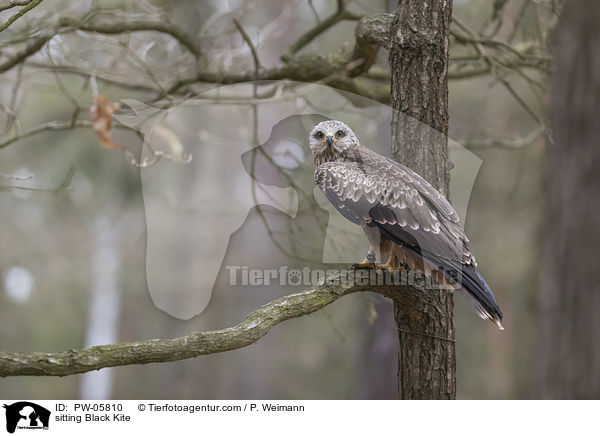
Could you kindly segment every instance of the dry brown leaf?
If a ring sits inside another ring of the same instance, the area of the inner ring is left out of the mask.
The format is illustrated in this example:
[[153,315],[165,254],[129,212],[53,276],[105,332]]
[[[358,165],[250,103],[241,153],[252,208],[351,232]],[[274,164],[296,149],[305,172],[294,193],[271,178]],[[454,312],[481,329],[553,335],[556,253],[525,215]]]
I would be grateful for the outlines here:
[[112,121],[112,114],[121,108],[118,102],[111,103],[109,99],[100,95],[94,96],[94,102],[90,108],[90,117],[92,121],[92,128],[100,140],[100,144],[103,148],[117,150],[124,150],[123,146],[112,141],[111,137]]

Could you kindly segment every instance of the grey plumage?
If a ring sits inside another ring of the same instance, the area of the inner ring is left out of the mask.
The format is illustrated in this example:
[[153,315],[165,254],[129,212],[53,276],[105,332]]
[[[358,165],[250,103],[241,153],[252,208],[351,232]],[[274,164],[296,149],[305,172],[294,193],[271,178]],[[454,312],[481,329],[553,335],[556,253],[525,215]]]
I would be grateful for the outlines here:
[[[381,251],[390,257],[389,265],[393,264],[395,255],[402,262],[414,267],[415,259],[420,260],[423,270],[438,270],[447,277],[461,284],[461,289],[481,317],[491,319],[501,328],[502,313],[492,292],[476,269],[477,264],[469,246],[469,241],[459,223],[458,214],[444,196],[419,175],[410,169],[361,145],[352,130],[341,121],[325,121],[315,126],[310,135],[310,143],[316,165],[315,182],[338,211],[349,220],[362,226],[373,248],[379,238]],[[373,230],[378,230],[376,239]]]

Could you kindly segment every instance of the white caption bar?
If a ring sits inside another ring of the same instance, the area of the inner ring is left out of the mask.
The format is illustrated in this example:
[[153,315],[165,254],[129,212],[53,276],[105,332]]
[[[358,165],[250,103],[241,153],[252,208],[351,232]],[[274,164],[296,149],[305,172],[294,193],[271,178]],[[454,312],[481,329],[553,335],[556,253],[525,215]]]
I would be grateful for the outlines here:
[[597,431],[595,424],[599,402],[511,401],[404,402],[400,401],[155,401],[84,401],[4,400],[0,421],[4,431],[22,436],[30,434],[43,435],[106,435],[106,433],[155,435],[192,433],[209,435],[224,434],[246,434],[250,428],[260,428],[261,435],[352,434],[412,434],[477,435],[493,433],[512,434],[587,434],[591,431]]

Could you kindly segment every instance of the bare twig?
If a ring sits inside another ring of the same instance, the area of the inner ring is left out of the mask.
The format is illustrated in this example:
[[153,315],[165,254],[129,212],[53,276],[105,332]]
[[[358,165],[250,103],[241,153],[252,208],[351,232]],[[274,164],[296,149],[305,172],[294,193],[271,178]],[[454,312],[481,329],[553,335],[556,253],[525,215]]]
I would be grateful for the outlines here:
[[29,57],[36,53],[51,39],[53,35],[45,35],[34,39],[27,44],[25,48],[20,51],[14,56],[6,60],[0,64],[0,73],[4,72],[10,69],[16,65],[24,61]]
[[105,23],[90,23],[82,22],[68,18],[64,18],[59,21],[59,26],[90,32],[95,32],[105,34],[116,34],[140,31],[154,31],[168,34],[177,40],[185,47],[196,57],[201,57],[201,49],[193,37],[189,35],[180,28],[172,23],[151,21],[139,20]]
[[336,12],[324,20],[322,21],[299,37],[287,50],[280,58],[285,62],[289,61],[294,55],[318,36],[340,22],[346,20],[360,20],[362,16],[350,13],[346,8],[345,1],[343,0],[337,0],[337,8]]
[[232,20],[244,40],[248,45],[250,49],[253,58],[255,70],[255,74],[258,78],[258,73],[260,69],[260,63],[257,51],[250,37],[237,19]]
[[7,121],[3,132],[8,133],[13,125],[15,126],[15,130],[18,135],[19,128],[19,124],[16,113],[16,108],[18,100],[18,96],[21,85],[24,66],[24,63],[20,63],[17,72],[17,78],[12,89],[10,103],[6,109],[7,117]]
[[[38,193],[45,194],[57,194],[62,192],[66,190],[70,184],[72,180],[73,176],[75,172],[75,167],[71,166],[68,171],[63,180],[59,185],[53,188],[29,187],[21,186],[15,185],[17,186],[0,186],[0,191],[7,191],[18,190]],[[18,180],[26,180],[31,179],[31,176],[24,177],[12,176],[13,179]]]
[[367,72],[374,62],[379,47],[386,47],[389,42],[386,30],[389,30],[392,15],[383,13],[365,17],[360,20],[356,33],[356,44],[353,52],[341,53],[331,53],[327,55],[315,54],[299,55],[287,58],[286,62],[281,66],[260,70],[258,74],[249,71],[241,73],[227,73],[207,71],[199,71],[195,77],[179,80],[167,90],[168,94],[179,92],[182,88],[197,83],[231,84],[238,83],[247,83],[252,81],[289,80],[304,82],[316,82],[320,81],[336,87],[336,83],[348,84],[345,78],[358,76]]
[[[44,132],[68,130],[75,128],[92,128],[92,122],[87,120],[77,120],[73,123],[71,120],[67,122],[61,121],[54,121],[42,124],[28,130],[12,137],[4,140],[0,142],[0,149],[1,149],[15,142]],[[118,124],[113,127],[131,130],[130,128],[123,125]]]
[[[53,71],[55,80],[59,89],[60,89],[65,98],[70,102],[74,109],[73,113],[71,117],[71,125],[75,126],[76,121],[81,109],[80,105],[77,101],[71,94],[62,81],[59,74],[55,71]],[[55,65],[50,50],[48,49],[46,54],[50,62],[53,66]]]
[[5,30],[17,20],[23,16],[28,12],[40,4],[44,0],[32,0],[27,4],[22,7],[19,11],[10,17],[7,21],[0,25],[0,32],[3,32]]
[[21,181],[29,180],[33,177],[31,175],[23,176],[21,176],[9,174],[0,173],[0,179],[7,179]]
[[23,0],[19,1],[15,0],[4,0],[0,5],[0,12],[6,10],[16,7],[25,6],[29,5],[33,0]]
[[321,21],[321,19],[316,9],[315,8],[312,0],[308,0],[308,2],[309,6],[315,17],[315,19],[318,25]]
[[161,92],[158,89],[128,80],[119,81],[117,78],[111,77],[110,72],[65,65],[50,65],[43,63],[31,61],[27,61],[27,65],[37,68],[40,71],[48,71],[52,73],[78,75],[88,80],[92,77],[96,77],[96,80],[104,82],[108,84],[128,89],[133,91],[152,92]]
[[505,139],[488,138],[477,140],[470,140],[456,141],[464,147],[470,149],[478,149],[497,148],[507,150],[514,150],[526,148],[533,144],[547,133],[546,127],[542,126],[521,138],[511,140]]

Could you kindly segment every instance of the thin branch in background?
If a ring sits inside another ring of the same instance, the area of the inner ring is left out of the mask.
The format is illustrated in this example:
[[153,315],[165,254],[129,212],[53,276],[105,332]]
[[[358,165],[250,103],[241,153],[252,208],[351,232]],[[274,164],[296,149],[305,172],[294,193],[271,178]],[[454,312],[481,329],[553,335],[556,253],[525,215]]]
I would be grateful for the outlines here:
[[[170,101],[173,99],[170,95],[164,88],[152,70],[144,60],[140,58],[134,50],[126,42],[103,35],[95,35],[95,39],[99,38],[101,40],[122,50],[122,53],[128,53],[133,61],[132,63],[141,69],[155,86],[154,92],[159,94],[156,99],[164,98]],[[82,36],[86,34],[82,32]]]
[[308,2],[309,6],[315,17],[315,19],[318,26],[321,22],[321,19],[313,3],[313,0],[308,0]]
[[496,78],[500,81],[513,97],[525,110],[539,125],[543,125],[543,122],[541,116],[537,114],[525,100],[517,93],[512,85],[509,81],[504,78],[497,75]]
[[138,31],[154,31],[170,35],[177,40],[198,59],[202,54],[201,48],[197,44],[194,38],[173,23],[139,20],[105,23],[94,23],[84,22],[68,18],[63,18],[59,21],[59,25],[64,28],[70,28],[74,30],[78,30],[103,34],[117,34],[128,33]]
[[[26,47],[11,58],[6,60],[0,64],[0,73],[8,70],[38,52],[55,34],[77,31],[95,32],[99,34],[115,34],[128,33],[136,31],[154,31],[168,34],[177,40],[193,54],[197,58],[201,56],[201,50],[195,43],[194,39],[176,26],[170,23],[165,23],[145,21],[116,22],[109,24],[90,24],[85,22],[85,20],[81,22],[70,18],[62,18],[59,22],[59,28],[52,33],[27,39],[28,43]],[[15,42],[11,40],[11,45]]]
[[152,70],[143,59],[141,59],[129,45],[120,41],[115,42],[128,51],[131,56],[136,63],[144,70],[146,74],[150,79],[156,86],[158,90],[159,94],[159,98],[163,98],[172,101],[172,98],[162,85]]
[[258,77],[259,71],[261,66],[259,60],[257,51],[250,37],[237,19],[233,19],[234,24],[244,40],[248,45],[250,49],[254,61],[255,73],[256,77]]
[[[201,70],[195,77],[177,82],[167,90],[163,89],[152,69],[140,59],[135,60],[145,71],[158,89],[159,98],[176,94],[186,95],[191,89],[181,89],[195,83],[211,83],[220,84],[241,83],[257,80],[283,80],[310,81],[323,83],[379,101],[389,101],[389,86],[380,87],[365,86],[367,82],[344,76],[354,72],[362,73],[360,69],[364,62],[361,58],[348,60],[331,57],[316,56],[312,58],[301,59],[302,69],[295,61],[289,60],[285,65],[265,70],[261,69],[255,45],[239,22],[235,19],[236,26],[251,50],[254,62],[254,71],[239,73],[215,73]],[[523,73],[520,68],[537,68],[544,72],[543,66],[548,62],[544,59],[527,55],[501,41],[478,37],[459,19],[454,19],[455,24],[469,36],[465,36],[454,32],[455,36],[462,43],[472,45],[479,54],[471,59],[484,61],[482,65],[466,69],[454,68],[449,72],[449,79],[462,79],[492,73],[506,86],[507,80],[499,75],[498,68],[508,72],[516,72],[531,85],[538,86],[541,82]],[[110,26],[90,24],[87,18],[82,23],[83,28],[89,31],[105,31],[109,33],[130,32],[137,30],[163,30],[172,35],[178,33],[145,21],[137,21],[125,24],[119,23]],[[24,60],[42,47],[52,37],[47,35],[35,40],[13,58],[0,65],[0,71],[5,70]],[[290,48],[294,53],[319,34],[313,29],[300,37]],[[360,17],[352,15],[348,18],[345,2],[338,1],[338,9],[330,19],[335,16],[334,21],[344,19],[356,19]],[[497,50],[503,50],[515,56],[516,60],[508,60],[485,52],[484,45]],[[51,65],[49,69],[65,71],[69,70],[76,74],[84,74],[76,68]],[[147,90],[154,89],[112,81],[113,83],[134,89]],[[74,25],[79,22],[69,19],[61,19],[62,24]],[[377,39],[373,42],[369,39],[365,42],[385,46],[385,41]],[[119,40],[119,43],[135,57],[130,48]],[[377,26],[385,21],[374,25],[373,32],[379,32]],[[64,28],[60,31],[80,30],[75,28]],[[370,25],[367,25],[365,34],[369,35]],[[76,112],[71,122],[74,122],[78,114]],[[133,29],[138,24],[142,24],[141,28]],[[512,95],[511,89],[509,84],[507,88]],[[171,106],[173,102],[168,102],[167,107]],[[529,108],[528,113],[534,112]]]
[[[53,188],[28,187],[22,186],[0,186],[0,191],[9,191],[16,190],[32,192],[46,194],[56,194],[61,193],[67,190],[71,183],[73,177],[75,173],[75,166],[70,166],[69,170],[59,185]],[[30,176],[18,178],[16,176],[12,176],[13,179],[18,180],[27,180],[33,178]]]
[[[138,161],[131,151],[125,149],[125,154],[130,164],[135,167],[140,168],[147,168],[156,164],[162,159],[169,160],[181,164],[186,164],[192,161],[192,155],[184,153],[184,148],[175,133],[163,125],[159,124],[152,128],[149,132],[144,135],[140,130],[136,132],[144,147],[148,149],[150,156],[146,156]],[[152,144],[148,136],[157,136],[165,141],[171,153],[169,153],[156,149]]]
[[24,6],[15,14],[10,17],[7,21],[0,25],[0,32],[2,32],[10,26],[17,20],[44,1],[45,0],[31,0],[28,4]]
[[493,5],[493,9],[489,19],[485,21],[479,33],[483,35],[485,30],[489,25],[493,23],[494,25],[489,33],[484,35],[488,38],[494,37],[498,32],[502,26],[504,22],[505,7],[507,3],[507,0],[496,0]]
[[[59,74],[54,70],[53,74],[58,87],[62,93],[65,98],[70,102],[74,109],[73,113],[71,117],[71,122],[73,127],[81,110],[81,107],[75,98],[71,94],[62,81]],[[55,65],[49,46],[46,46],[46,53],[49,61],[51,65]],[[95,85],[95,79],[94,82]]]
[[29,42],[24,49],[16,53],[13,57],[6,60],[0,64],[0,73],[7,71],[16,65],[24,61],[29,57],[37,53],[54,35],[44,35],[46,36],[41,36],[34,39]]
[[[70,121],[66,122],[62,121],[54,121],[42,124],[39,125],[10,138],[0,141],[0,149],[10,145],[18,141],[46,132],[70,130],[77,128],[92,128],[92,122],[88,120],[77,120],[74,124]],[[118,124],[113,127],[129,130],[133,130],[128,127]]]
[[[504,69],[509,71],[519,71],[517,70],[508,70],[506,64],[494,57],[488,55],[483,46],[485,41],[478,39],[474,32],[459,19],[454,16],[453,22],[462,30],[469,35],[469,39],[454,32],[454,37],[470,44],[474,47],[477,52],[479,57],[488,65],[490,71],[495,77],[507,90],[511,95],[532,117],[538,125],[543,126],[544,124],[541,116],[535,112],[527,102],[515,91],[513,86],[506,78],[499,74],[498,68]],[[508,48],[510,53],[517,54],[520,59],[524,58],[522,54],[512,47],[505,43],[500,41],[494,41],[493,46],[504,48]],[[524,76],[526,82],[532,81],[528,76]]]
[[23,176],[14,175],[8,174],[0,173],[0,178],[5,179],[20,181],[24,181],[29,180],[33,177],[31,175]]
[[504,139],[488,138],[476,140],[462,140],[456,141],[462,146],[468,149],[480,149],[497,148],[507,150],[514,150],[523,149],[529,147],[535,143],[541,138],[549,132],[545,126],[540,126],[527,135],[521,138],[510,140]]
[[48,65],[40,62],[28,61],[26,65],[37,68],[41,72],[45,72],[74,75],[82,77],[88,82],[92,76],[98,81],[101,81],[108,85],[113,85],[122,88],[126,88],[131,91],[151,92],[158,92],[155,88],[137,83],[122,81],[110,76],[110,72],[91,69],[86,69],[79,67],[67,65]]
[[470,43],[479,51],[483,45],[496,48],[501,48],[513,54],[519,58],[523,59],[524,55],[510,45],[503,41],[489,38],[482,38],[476,35],[474,31],[471,29],[457,17],[453,17],[453,23],[457,25],[463,31],[468,34],[468,37],[460,34],[455,31],[451,31],[452,36],[462,43]]
[[15,133],[18,134],[20,125],[19,124],[16,113],[16,108],[18,100],[18,95],[21,85],[24,66],[24,62],[19,65],[17,72],[17,78],[11,92],[11,98],[8,106],[6,109],[7,119],[6,124],[4,130],[4,134],[8,133],[13,126],[15,127]]
[[300,36],[287,50],[280,58],[285,62],[289,61],[293,56],[312,41],[318,36],[331,28],[338,23],[345,20],[360,20],[362,16],[351,13],[346,9],[346,5],[344,0],[338,0],[336,12]]
[[521,23],[524,17],[528,7],[530,3],[530,0],[524,0],[513,22],[513,27],[510,33],[507,38],[508,43],[512,43],[519,29]]
[[4,0],[0,5],[0,12],[16,7],[26,6],[30,4],[33,0],[23,0],[19,1],[15,0]]

